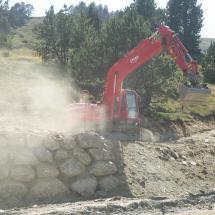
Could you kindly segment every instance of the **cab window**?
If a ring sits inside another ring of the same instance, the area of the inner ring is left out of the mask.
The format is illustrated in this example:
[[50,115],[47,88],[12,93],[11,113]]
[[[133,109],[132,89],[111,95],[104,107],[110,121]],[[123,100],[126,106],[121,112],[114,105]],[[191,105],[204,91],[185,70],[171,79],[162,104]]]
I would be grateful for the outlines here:
[[126,99],[128,111],[128,118],[136,118],[138,113],[138,110],[136,101],[136,97],[134,93],[130,92],[126,92]]

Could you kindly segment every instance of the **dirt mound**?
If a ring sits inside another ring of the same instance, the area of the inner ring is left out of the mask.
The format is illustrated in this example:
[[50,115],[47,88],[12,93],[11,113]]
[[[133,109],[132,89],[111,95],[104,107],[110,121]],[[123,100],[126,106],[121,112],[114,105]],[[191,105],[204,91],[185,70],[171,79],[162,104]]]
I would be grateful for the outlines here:
[[189,137],[183,138],[173,142],[155,143],[144,143],[140,142],[130,143],[121,143],[123,161],[121,170],[123,170],[122,175],[123,173],[126,177],[127,188],[132,196],[143,196],[147,198],[153,196],[175,197],[191,193],[208,192],[215,188],[215,170],[214,166],[215,158],[215,130],[212,131],[199,134]]

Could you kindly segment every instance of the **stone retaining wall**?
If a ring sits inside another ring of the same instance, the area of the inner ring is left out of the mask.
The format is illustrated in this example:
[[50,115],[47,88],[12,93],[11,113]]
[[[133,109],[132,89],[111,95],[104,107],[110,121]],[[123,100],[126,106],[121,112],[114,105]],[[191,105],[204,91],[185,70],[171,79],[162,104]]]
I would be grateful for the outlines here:
[[65,136],[58,134],[40,133],[32,132],[31,134],[8,132],[0,133],[0,208],[4,208],[18,206],[24,206],[30,204],[65,201],[70,199],[87,198],[97,195],[107,194],[116,188],[119,183],[119,179],[117,175],[118,171],[113,153],[113,143],[106,140],[94,133],[85,133],[72,136]]

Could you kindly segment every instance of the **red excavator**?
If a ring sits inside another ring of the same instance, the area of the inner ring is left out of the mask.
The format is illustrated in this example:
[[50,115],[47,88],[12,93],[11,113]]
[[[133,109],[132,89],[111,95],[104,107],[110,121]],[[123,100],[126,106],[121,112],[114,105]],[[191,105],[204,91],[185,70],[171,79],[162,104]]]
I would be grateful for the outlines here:
[[139,44],[120,59],[109,69],[105,83],[105,87],[103,96],[103,100],[99,103],[88,103],[84,101],[88,94],[85,90],[81,103],[72,104],[70,108],[71,120],[92,121],[96,121],[117,122],[118,124],[135,125],[140,125],[139,103],[140,99],[136,91],[128,89],[123,89],[123,82],[128,75],[133,72],[145,63],[166,49],[169,55],[173,58],[175,62],[181,70],[183,72],[187,75],[190,83],[189,87],[185,85],[182,89],[181,94],[182,101],[195,101],[200,102],[206,98],[211,94],[210,89],[198,83],[198,67],[197,62],[192,59],[187,50],[174,32],[167,26],[161,24],[155,34],[148,38],[143,40]]

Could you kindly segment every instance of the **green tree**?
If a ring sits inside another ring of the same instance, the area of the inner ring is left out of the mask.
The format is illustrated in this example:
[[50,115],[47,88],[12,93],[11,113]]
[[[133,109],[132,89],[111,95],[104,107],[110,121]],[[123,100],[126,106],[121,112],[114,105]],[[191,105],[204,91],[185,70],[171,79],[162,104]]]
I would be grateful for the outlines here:
[[36,48],[36,49],[38,52],[42,57],[45,60],[56,58],[56,52],[55,54],[56,46],[56,22],[54,8],[52,5],[49,10],[46,13],[46,15],[42,23],[35,28],[34,30],[40,42]]
[[8,1],[2,2],[4,1],[0,0],[0,47],[1,47],[5,46],[8,40],[8,38],[10,30],[10,25],[8,17],[9,17],[9,14]]
[[64,11],[60,11],[56,16],[56,38],[55,49],[55,53],[57,57],[61,64],[65,65],[68,63],[69,57],[69,51],[71,38],[72,24],[73,23],[71,17],[67,15]]
[[109,63],[107,63],[108,68],[112,65],[127,52],[134,47],[144,38],[148,37],[151,33],[150,28],[150,24],[148,24],[144,18],[145,17],[140,16],[132,5],[132,6],[127,8],[124,12],[120,12],[117,16],[115,16],[109,20],[106,24],[103,29],[103,45],[106,49],[105,58],[108,59]]
[[156,5],[154,0],[135,0],[134,3],[135,1],[135,6],[138,13],[138,14],[142,15],[145,19],[145,20],[149,20],[151,22],[154,17],[155,13]]
[[210,46],[205,54],[203,58],[202,69],[205,81],[209,83],[211,83],[215,84],[215,42],[212,42],[210,45]]
[[71,36],[70,57],[70,62],[71,74],[75,81],[75,84],[81,89],[85,89],[90,91],[93,95],[97,97],[101,95],[103,82],[102,75],[102,71],[101,69],[104,62],[103,61],[104,50],[102,50],[101,41],[101,34],[95,29],[94,25],[91,24],[91,20],[88,18],[87,14],[82,11],[74,18],[74,22],[73,29]]
[[151,30],[154,31],[154,29],[158,27],[161,23],[166,21],[166,13],[165,9],[158,8],[157,10],[156,6],[157,8],[155,1],[153,0],[135,0],[134,3],[134,5],[138,14],[144,17],[144,18],[151,26]]
[[136,73],[132,74],[128,79],[126,84],[132,88],[138,91],[141,96],[142,111],[152,103],[157,104],[164,102],[166,102],[167,98],[171,98],[176,99],[178,95],[178,91],[179,87],[182,83],[183,78],[183,74],[177,70],[176,66],[172,59],[168,55],[165,54],[155,57],[149,61],[139,69]]
[[202,27],[203,19],[203,11],[201,8],[201,4],[197,4],[197,0],[169,0],[168,4],[167,5],[167,13],[168,17],[167,24],[177,33],[178,33],[180,38],[185,46],[193,57],[198,58],[200,57],[200,50],[199,46],[200,42],[200,32]]
[[101,21],[102,21],[99,16],[99,12],[97,7],[96,7],[95,3],[91,3],[88,7],[87,16],[89,20],[89,22],[98,32],[101,28]]
[[29,18],[32,13],[34,9],[32,5],[30,4],[26,4],[23,2],[19,3],[17,3],[13,6],[12,6],[10,10],[9,17],[10,22],[13,27],[16,27],[24,25],[27,19],[29,19]]

